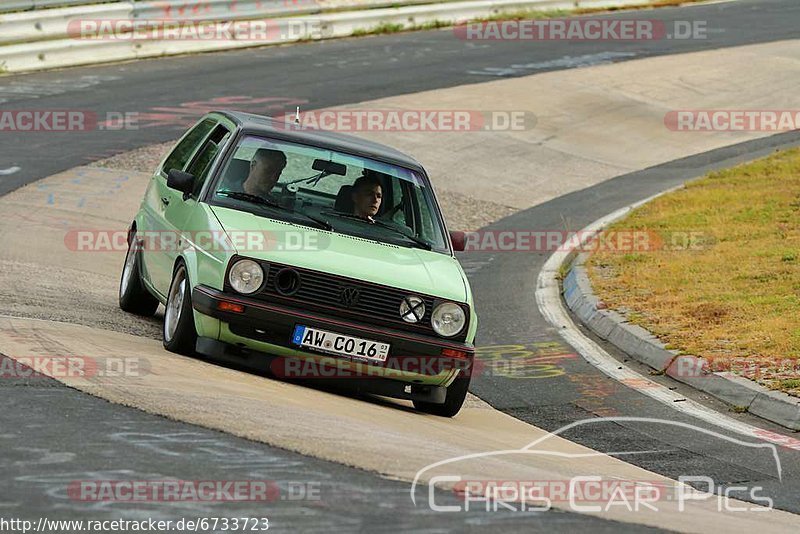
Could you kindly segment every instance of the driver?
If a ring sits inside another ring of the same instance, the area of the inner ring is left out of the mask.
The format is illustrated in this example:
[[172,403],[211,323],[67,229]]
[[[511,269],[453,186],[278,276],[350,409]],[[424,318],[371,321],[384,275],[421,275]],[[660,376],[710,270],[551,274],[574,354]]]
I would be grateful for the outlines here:
[[281,174],[287,163],[286,155],[282,151],[271,149],[261,148],[256,151],[250,164],[250,170],[248,175],[242,183],[242,188],[245,193],[261,196],[267,196],[275,186],[279,179]]
[[377,176],[366,170],[364,174],[353,183],[352,197],[354,208],[354,215],[366,219],[370,221],[374,221],[373,217],[377,214],[380,208],[382,200],[382,190],[381,183]]

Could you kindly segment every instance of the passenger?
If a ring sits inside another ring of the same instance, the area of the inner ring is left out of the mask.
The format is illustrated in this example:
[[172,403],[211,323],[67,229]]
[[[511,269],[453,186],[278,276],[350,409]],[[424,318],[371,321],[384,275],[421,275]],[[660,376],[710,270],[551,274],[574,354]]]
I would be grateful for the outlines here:
[[353,185],[352,196],[354,207],[354,214],[359,217],[372,221],[374,216],[378,213],[382,200],[382,190],[381,183],[377,176],[369,171],[365,171],[363,175],[356,180]]
[[286,156],[282,151],[262,148],[256,151],[250,164],[250,170],[248,175],[242,183],[243,192],[264,197],[268,195],[277,183],[284,168],[287,162]]

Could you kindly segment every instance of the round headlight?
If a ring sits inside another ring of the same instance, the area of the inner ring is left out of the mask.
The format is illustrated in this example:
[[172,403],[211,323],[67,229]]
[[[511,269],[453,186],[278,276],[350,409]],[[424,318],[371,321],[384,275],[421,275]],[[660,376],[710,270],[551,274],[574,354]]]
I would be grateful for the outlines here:
[[238,292],[244,294],[250,294],[255,292],[261,287],[264,277],[264,273],[261,267],[257,262],[248,259],[244,259],[236,262],[229,272],[228,279],[231,286]]
[[433,329],[440,335],[446,337],[451,337],[457,335],[464,327],[466,321],[466,317],[462,308],[455,303],[445,302],[437,306],[432,313],[431,322]]

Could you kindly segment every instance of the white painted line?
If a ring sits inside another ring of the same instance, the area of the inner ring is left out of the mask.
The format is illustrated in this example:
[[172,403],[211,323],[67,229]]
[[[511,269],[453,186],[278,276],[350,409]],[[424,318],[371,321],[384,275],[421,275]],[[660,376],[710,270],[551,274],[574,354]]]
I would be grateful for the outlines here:
[[22,169],[18,166],[14,166],[7,169],[0,169],[0,176],[6,176],[14,174],[20,171]]
[[515,64],[505,67],[487,67],[481,70],[468,70],[467,74],[494,76],[519,76],[527,74],[531,71],[535,71],[547,69],[563,69],[582,68],[600,65],[611,64],[615,59],[628,58],[633,58],[637,54],[629,52],[602,52],[594,54],[590,54],[579,56],[564,56],[560,58],[541,62],[522,64]]
[[583,244],[599,231],[610,224],[622,218],[636,208],[662,195],[681,188],[681,186],[668,190],[618,210],[590,224],[580,232],[568,243],[549,258],[543,267],[537,279],[536,299],[539,310],[547,321],[558,329],[560,335],[586,360],[608,376],[680,412],[721,428],[744,435],[757,438],[796,450],[800,450],[800,440],[741,422],[692,400],[638,373],[614,358],[595,342],[583,334],[574,323],[566,310],[562,301],[560,287],[557,277],[561,266],[576,247]]

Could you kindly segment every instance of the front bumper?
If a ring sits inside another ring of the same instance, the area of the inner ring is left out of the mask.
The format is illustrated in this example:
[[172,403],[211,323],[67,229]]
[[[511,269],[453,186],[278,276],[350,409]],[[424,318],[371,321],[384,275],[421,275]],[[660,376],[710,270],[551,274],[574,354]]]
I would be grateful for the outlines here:
[[[268,354],[314,361],[315,365],[311,367],[287,363],[283,358],[270,364],[272,372],[286,378],[306,379],[323,378],[329,380],[345,378],[354,383],[358,379],[383,378],[418,385],[448,386],[460,373],[471,373],[474,356],[474,345],[466,343],[452,342],[366,324],[353,322],[230,294],[199,284],[192,292],[193,307],[198,312],[222,321],[219,340],[241,351],[249,349]],[[391,349],[385,362],[363,362],[344,357],[313,352],[292,345],[291,340],[296,324],[391,344]],[[237,304],[244,307],[242,312],[224,311],[219,308],[221,302]],[[198,344],[202,352],[221,352],[218,347],[212,349],[208,340],[205,349]],[[455,350],[465,357],[451,357]]]

